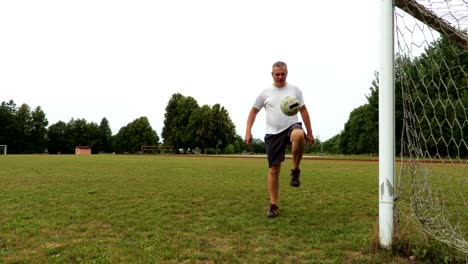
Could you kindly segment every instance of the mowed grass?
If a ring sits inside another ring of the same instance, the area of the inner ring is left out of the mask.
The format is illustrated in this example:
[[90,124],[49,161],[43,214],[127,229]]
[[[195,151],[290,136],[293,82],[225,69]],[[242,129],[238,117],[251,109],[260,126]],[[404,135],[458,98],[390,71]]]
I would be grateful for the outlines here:
[[265,159],[156,156],[129,156],[107,155],[79,156],[32,156],[9,155],[0,157],[0,262],[13,263],[268,263],[385,263],[396,260],[383,252],[371,251],[378,214],[378,162],[304,160],[302,166],[302,186],[296,189],[289,186],[289,160],[284,165],[280,185],[280,216],[275,219],[265,218],[269,202],[266,184],[267,165]]

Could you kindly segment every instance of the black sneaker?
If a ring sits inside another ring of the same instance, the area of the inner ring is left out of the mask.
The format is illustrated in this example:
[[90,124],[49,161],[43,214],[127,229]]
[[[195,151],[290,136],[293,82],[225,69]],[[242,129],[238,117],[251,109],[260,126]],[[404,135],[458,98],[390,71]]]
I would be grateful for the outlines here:
[[267,213],[267,217],[272,218],[276,217],[276,215],[277,217],[279,213],[278,211],[279,209],[277,205],[273,204],[271,204],[269,209]]
[[299,187],[300,185],[299,177],[300,175],[300,169],[296,168],[297,169],[292,169],[291,172],[291,180],[290,185],[294,187]]

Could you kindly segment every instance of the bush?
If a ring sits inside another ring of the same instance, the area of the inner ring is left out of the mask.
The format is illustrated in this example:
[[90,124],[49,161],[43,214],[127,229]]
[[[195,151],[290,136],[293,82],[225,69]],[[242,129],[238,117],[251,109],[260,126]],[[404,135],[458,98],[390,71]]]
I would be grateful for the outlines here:
[[224,149],[224,153],[227,154],[231,154],[235,153],[235,149],[233,144],[230,144]]

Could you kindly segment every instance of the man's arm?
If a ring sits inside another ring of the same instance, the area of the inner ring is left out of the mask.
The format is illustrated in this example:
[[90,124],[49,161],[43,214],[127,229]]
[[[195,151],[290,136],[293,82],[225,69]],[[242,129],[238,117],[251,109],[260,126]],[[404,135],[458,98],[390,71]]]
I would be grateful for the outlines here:
[[252,135],[251,130],[253,125],[256,118],[256,116],[259,111],[260,110],[252,106],[252,108],[249,113],[247,121],[247,125],[246,129],[245,140],[246,144],[249,145],[252,143]]
[[310,144],[314,144],[314,138],[309,114],[307,109],[305,105],[303,105],[303,107],[299,110],[301,114],[301,116],[307,131],[306,134],[306,139]]

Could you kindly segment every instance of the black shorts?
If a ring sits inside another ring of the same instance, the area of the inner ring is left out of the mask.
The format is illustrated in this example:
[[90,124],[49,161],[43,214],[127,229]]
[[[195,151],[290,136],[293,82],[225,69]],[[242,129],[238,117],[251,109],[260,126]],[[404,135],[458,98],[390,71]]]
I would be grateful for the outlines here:
[[302,123],[299,122],[292,125],[288,128],[278,134],[265,134],[265,142],[267,154],[268,164],[270,168],[274,165],[278,165],[282,163],[285,159],[285,154],[286,146],[291,144],[290,139],[291,132],[295,129],[302,129]]

